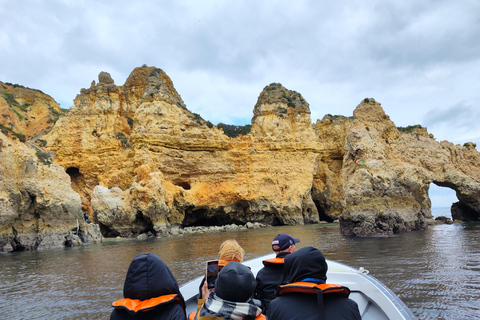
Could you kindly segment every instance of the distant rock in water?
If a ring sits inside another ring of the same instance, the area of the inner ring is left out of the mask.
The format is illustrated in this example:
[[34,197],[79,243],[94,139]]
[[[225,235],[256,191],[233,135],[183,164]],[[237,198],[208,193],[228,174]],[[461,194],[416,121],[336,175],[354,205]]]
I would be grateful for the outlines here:
[[[228,136],[224,132],[227,125],[219,128],[189,110],[166,73],[158,68],[146,66],[134,69],[123,86],[117,86],[108,73],[101,72],[96,84],[94,80],[88,89],[81,89],[68,113],[62,115],[48,134],[43,137],[45,143],[39,148],[55,156],[45,159],[61,166],[67,174],[57,175],[58,185],[68,185],[79,197],[71,214],[60,200],[61,211],[54,210],[60,222],[65,217],[69,222],[62,232],[67,233],[75,229],[74,222],[84,209],[105,237],[136,237],[168,235],[188,227],[260,224],[271,225],[290,225],[340,221],[340,231],[345,234],[361,236],[391,235],[399,232],[426,229],[432,220],[428,191],[430,183],[454,189],[459,200],[452,215],[454,220],[478,220],[480,216],[480,156],[473,143],[454,145],[446,141],[438,142],[421,126],[397,128],[377,101],[366,98],[353,110],[353,117],[327,115],[312,125],[309,105],[300,94],[277,83],[270,84],[263,89],[254,108],[252,121],[247,130]],[[62,223],[56,222],[42,223],[42,218],[32,214],[31,225],[38,226],[37,233]],[[15,201],[10,210],[22,216],[30,211],[30,204]],[[0,234],[13,234],[17,228],[13,223]],[[18,158],[18,166],[27,168],[28,157]],[[28,198],[29,194],[23,185],[16,192]],[[0,194],[9,194],[11,187],[0,186]],[[4,243],[16,243],[13,236],[4,236]],[[3,148],[11,142],[10,138],[2,137]]]
[[453,221],[449,218],[444,216],[440,216],[435,218],[435,221],[438,221],[444,224],[453,224]]

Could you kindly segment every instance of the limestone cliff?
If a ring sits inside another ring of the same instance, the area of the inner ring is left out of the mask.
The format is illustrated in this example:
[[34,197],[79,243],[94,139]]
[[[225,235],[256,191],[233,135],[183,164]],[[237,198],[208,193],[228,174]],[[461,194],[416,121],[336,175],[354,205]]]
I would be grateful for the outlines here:
[[72,178],[72,186],[82,197],[83,206],[101,226],[105,235],[131,236],[149,231],[158,234],[167,232],[170,227],[178,225],[226,224],[256,221],[274,225],[315,223],[321,220],[332,221],[341,218],[342,233],[362,235],[392,234],[400,231],[424,229],[430,216],[429,183],[452,187],[459,195],[460,204],[454,206],[458,212],[469,212],[469,216],[477,219],[478,205],[474,196],[478,186],[476,166],[478,162],[478,151],[443,142],[439,143],[422,128],[413,133],[401,133],[373,99],[366,99],[355,109],[353,117],[327,116],[311,125],[309,105],[300,94],[275,83],[263,88],[253,112],[251,133],[235,138],[229,138],[219,129],[207,123],[198,115],[189,112],[169,77],[161,70],[153,67],[142,67],[134,70],[123,86],[117,87],[107,73],[100,73],[98,85],[94,81],[90,88],[82,90],[69,114],[61,118],[47,137],[49,149],[56,152],[55,161],[64,167]]
[[[398,130],[379,104],[372,99],[366,99],[353,111],[353,117],[327,115],[312,125],[309,106],[300,94],[275,83],[264,88],[254,108],[250,133],[234,138],[227,137],[222,130],[189,111],[170,79],[162,70],[152,67],[141,67],[134,70],[123,86],[117,86],[108,73],[101,72],[97,84],[94,80],[88,89],[81,89],[70,111],[60,117],[51,131],[44,137],[47,149],[55,155],[53,161],[63,167],[67,174],[57,178],[62,189],[68,184],[80,195],[81,206],[100,227],[104,236],[133,236],[149,232],[157,235],[168,234],[173,227],[254,222],[276,225],[313,223],[340,219],[341,231],[346,234],[367,235],[390,235],[396,232],[425,229],[431,216],[428,192],[430,183],[455,189],[459,200],[452,208],[454,220],[479,220],[480,156],[472,144],[457,146],[445,141],[437,142],[423,127],[405,133]],[[75,208],[75,218],[81,212]]]
[[[479,220],[480,155],[473,147],[454,145],[446,141],[437,142],[424,130],[419,130],[409,133],[401,133],[385,113],[379,104],[372,99],[366,99],[354,110],[354,119],[346,138],[345,154],[343,159],[342,178],[346,204],[341,220],[341,231],[345,234],[368,235],[389,235],[402,231],[418,230],[427,228],[426,219],[431,218],[431,204],[428,194],[430,183],[455,189],[459,202],[454,207],[461,208],[454,219],[460,220]],[[470,213],[469,218],[465,213]]]
[[11,139],[0,132],[0,252],[47,249],[62,246],[70,246],[83,243],[99,241],[99,235],[92,230],[92,226],[88,226],[83,223],[80,198],[71,188],[69,177],[60,165],[50,162],[46,157],[39,161],[33,150],[17,139]]
[[[148,231],[158,234],[164,232],[173,225],[225,224],[235,222],[260,221],[272,224],[289,224],[320,221],[310,193],[314,171],[320,156],[319,141],[311,124],[309,108],[301,96],[278,85],[268,86],[255,108],[251,134],[232,139],[227,137],[220,129],[210,126],[197,115],[188,111],[167,75],[160,69],[144,67],[135,69],[123,87],[114,86],[113,81],[100,79],[99,83],[82,90],[68,116],[61,118],[46,139],[49,149],[56,152],[55,161],[64,167],[72,178],[72,187],[81,194],[84,207],[101,226],[105,235],[129,236]],[[277,139],[270,133],[273,127],[284,135],[284,139]],[[288,105],[288,99],[281,96],[296,97],[297,105]]]
[[[20,85],[16,85],[0,82],[0,127],[3,133],[11,137],[16,137],[23,140],[35,138],[34,142],[43,134],[50,131],[62,112],[60,107],[53,98],[45,94],[38,90],[26,88]],[[37,143],[44,143],[41,138]]]

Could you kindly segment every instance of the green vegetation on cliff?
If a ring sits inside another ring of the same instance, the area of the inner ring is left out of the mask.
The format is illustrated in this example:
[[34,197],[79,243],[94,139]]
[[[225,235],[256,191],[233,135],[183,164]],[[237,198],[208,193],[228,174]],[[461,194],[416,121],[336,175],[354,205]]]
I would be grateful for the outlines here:
[[423,129],[423,127],[421,125],[417,124],[418,125],[414,125],[405,127],[397,127],[398,130],[403,133],[412,133],[416,131],[418,129]]
[[251,130],[251,125],[238,126],[236,125],[226,125],[228,124],[218,123],[217,127],[223,130],[225,134],[226,135],[231,138],[232,138],[236,137],[240,135],[244,135],[248,134]]

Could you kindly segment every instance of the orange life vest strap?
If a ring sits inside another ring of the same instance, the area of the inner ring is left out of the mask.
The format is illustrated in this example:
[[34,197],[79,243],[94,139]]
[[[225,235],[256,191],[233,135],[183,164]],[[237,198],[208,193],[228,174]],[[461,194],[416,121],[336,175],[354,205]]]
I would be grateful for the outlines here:
[[268,259],[261,262],[265,265],[263,266],[265,266],[269,264],[274,264],[278,265],[280,264],[284,264],[284,258],[271,258],[273,259]]
[[170,295],[165,295],[145,300],[133,299],[126,298],[113,302],[112,305],[113,307],[121,309],[126,309],[130,311],[137,312],[141,312],[150,310],[162,304],[173,302],[176,302],[180,304],[184,307],[184,305],[179,295],[177,294],[168,294]]
[[291,293],[307,293],[316,294],[319,290],[324,294],[336,293],[344,296],[348,298],[351,290],[347,287],[335,284],[319,284],[308,282],[296,282],[294,283],[288,284],[280,286],[279,295]]

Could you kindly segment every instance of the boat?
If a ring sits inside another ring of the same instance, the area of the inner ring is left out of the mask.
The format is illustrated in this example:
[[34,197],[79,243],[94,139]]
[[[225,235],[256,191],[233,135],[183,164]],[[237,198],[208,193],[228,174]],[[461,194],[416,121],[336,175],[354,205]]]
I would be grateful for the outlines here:
[[[368,271],[362,268],[356,269],[338,262],[327,259],[328,268],[327,277],[327,283],[333,283],[342,285],[348,287],[351,291],[350,298],[357,302],[361,315],[363,320],[402,320],[417,319],[403,301],[388,288],[376,278],[368,274]],[[199,277],[181,286],[180,290],[185,300],[186,304],[187,314],[196,311],[199,287],[203,277]],[[262,261],[267,259],[274,258],[275,254],[273,253],[243,262],[243,264],[249,267],[255,276],[263,266]]]

